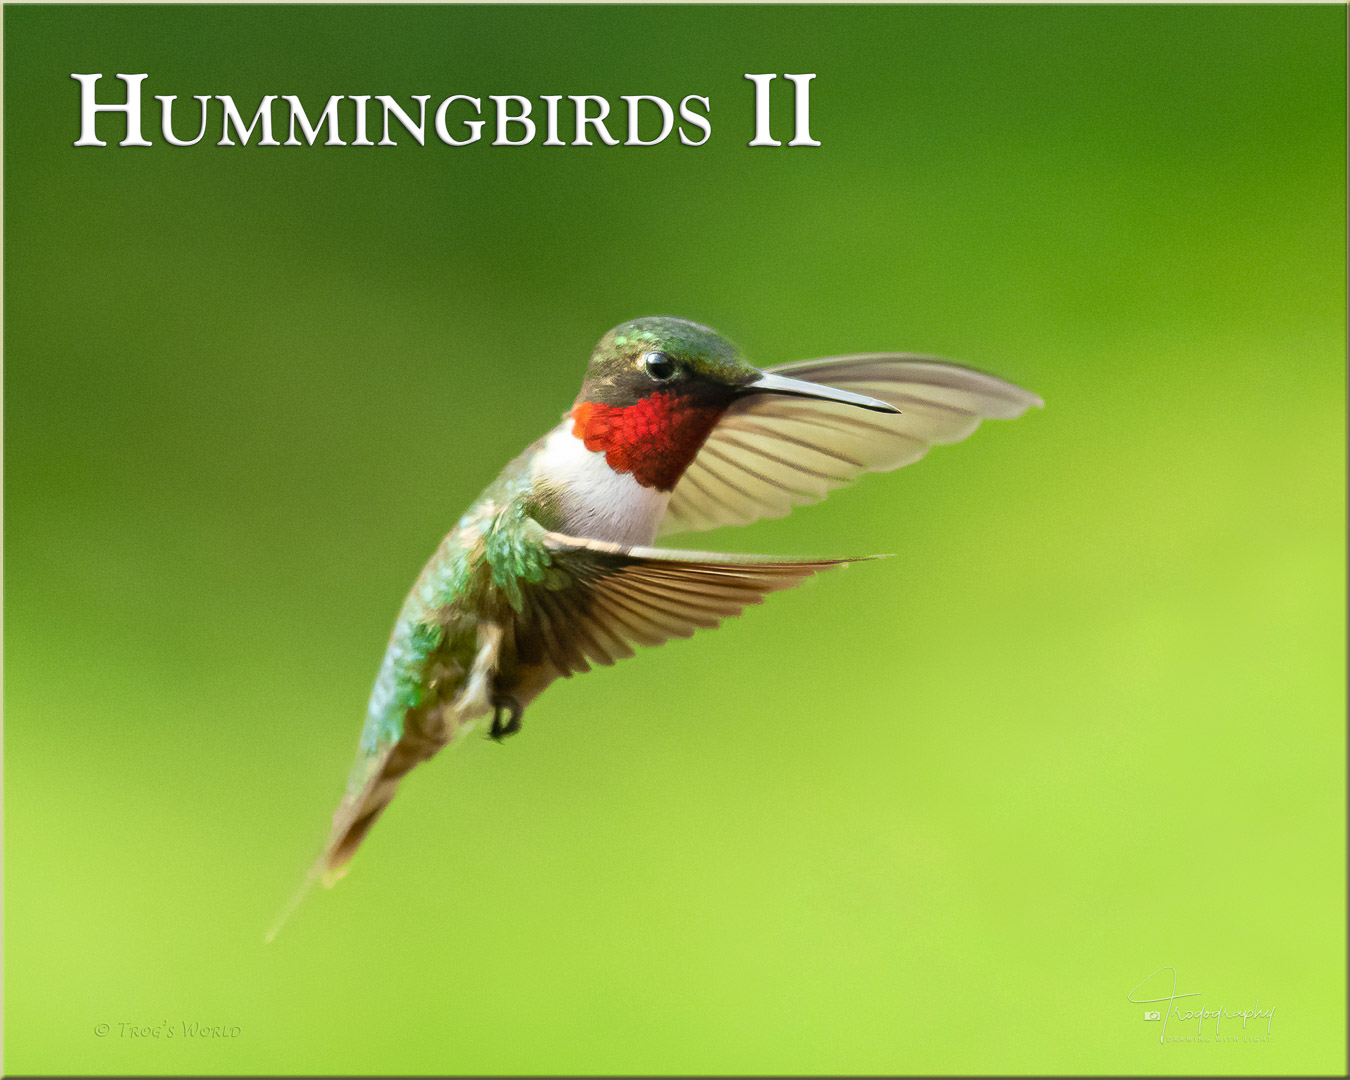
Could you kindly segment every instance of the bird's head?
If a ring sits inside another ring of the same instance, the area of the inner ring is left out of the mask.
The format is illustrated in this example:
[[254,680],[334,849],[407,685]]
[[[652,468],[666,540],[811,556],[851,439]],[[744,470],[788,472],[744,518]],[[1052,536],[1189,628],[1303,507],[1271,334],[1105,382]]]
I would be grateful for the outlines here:
[[897,412],[894,407],[876,399],[763,371],[748,363],[731,343],[707,327],[676,317],[659,316],[635,319],[611,329],[596,345],[580,392],[570,412],[574,433],[592,451],[603,452],[614,470],[632,474],[640,484],[670,491],[725,411],[746,395],[769,393],[825,400],[881,412]]

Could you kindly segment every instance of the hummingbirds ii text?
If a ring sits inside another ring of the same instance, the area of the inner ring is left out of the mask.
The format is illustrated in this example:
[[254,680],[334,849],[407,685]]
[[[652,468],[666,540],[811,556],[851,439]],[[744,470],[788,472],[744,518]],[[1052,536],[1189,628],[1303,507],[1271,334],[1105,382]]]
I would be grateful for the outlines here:
[[[682,146],[704,146],[712,136],[710,97],[690,93],[676,102],[651,94],[621,95],[617,105],[602,95],[449,95],[433,105],[431,94],[407,95],[403,101],[389,94],[332,95],[313,116],[296,94],[264,94],[247,121],[248,104],[242,110],[231,95],[192,94],[197,106],[176,106],[177,94],[156,94],[161,142],[171,146],[292,146],[321,144],[328,147],[421,145],[433,140],[455,148],[489,140],[491,146],[593,146],[655,146],[675,135]],[[79,135],[75,147],[106,147],[110,137],[121,147],[153,147],[144,113],[149,97],[143,92],[148,73],[118,75],[120,94],[99,85],[102,73],[71,74],[79,84]],[[753,147],[784,146],[772,133],[774,73],[744,75],[753,85]],[[814,73],[783,75],[792,86],[792,135],[788,147],[821,146],[810,133],[810,86]],[[748,109],[743,129],[750,128]]]

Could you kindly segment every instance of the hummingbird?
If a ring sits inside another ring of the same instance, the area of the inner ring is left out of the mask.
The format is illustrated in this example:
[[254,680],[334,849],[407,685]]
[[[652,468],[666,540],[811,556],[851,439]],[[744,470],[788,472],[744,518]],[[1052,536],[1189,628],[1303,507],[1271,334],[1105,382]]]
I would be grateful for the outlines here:
[[448,533],[417,578],[398,615],[370,697],[357,754],[325,848],[309,878],[334,883],[411,770],[489,716],[488,735],[499,742],[520,731],[525,710],[551,682],[633,655],[635,645],[652,646],[710,627],[777,591],[857,558],[786,558],[653,547],[659,537],[784,515],[869,471],[889,471],[920,459],[931,445],[963,440],[986,418],[1015,418],[1042,399],[1003,379],[932,357],[897,353],[846,355],[759,369],[713,329],[677,317],[645,317],[622,323],[603,336],[593,351],[578,395],[560,423],[511,461]]

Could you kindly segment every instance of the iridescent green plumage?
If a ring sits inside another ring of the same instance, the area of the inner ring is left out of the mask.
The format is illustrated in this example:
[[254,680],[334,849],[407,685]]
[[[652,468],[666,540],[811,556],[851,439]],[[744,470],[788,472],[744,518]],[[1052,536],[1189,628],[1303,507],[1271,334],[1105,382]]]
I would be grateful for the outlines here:
[[331,850],[323,870],[330,876],[339,870],[393,794],[398,779],[417,763],[428,758],[457,735],[460,727],[489,711],[495,703],[490,693],[458,710],[449,708],[465,691],[481,648],[480,629],[485,624],[500,625],[509,611],[519,614],[523,607],[522,587],[546,581],[558,589],[568,583],[542,543],[544,510],[532,496],[535,484],[527,455],[522,455],[461,519],[420,573],[397,618],[367,709],[358,752],[343,802],[335,815]]

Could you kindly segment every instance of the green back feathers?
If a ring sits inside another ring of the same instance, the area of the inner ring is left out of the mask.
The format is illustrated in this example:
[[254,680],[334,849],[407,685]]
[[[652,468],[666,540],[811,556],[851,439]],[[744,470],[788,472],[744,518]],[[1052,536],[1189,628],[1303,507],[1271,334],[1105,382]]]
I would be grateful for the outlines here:
[[490,569],[492,584],[500,591],[517,615],[524,610],[524,586],[539,585],[550,590],[564,588],[571,582],[570,576],[554,565],[554,561],[544,542],[545,531],[532,516],[525,500],[518,500],[497,516],[485,539],[483,555]]

